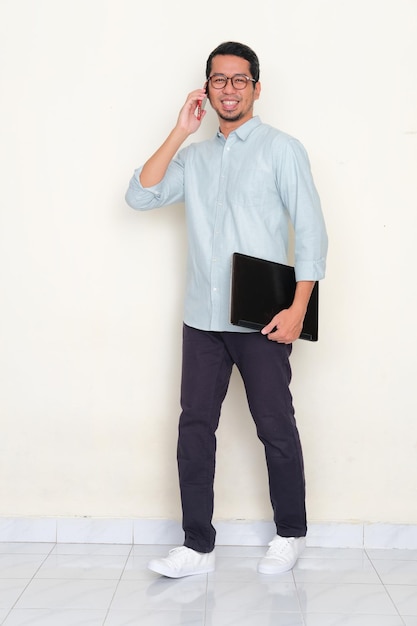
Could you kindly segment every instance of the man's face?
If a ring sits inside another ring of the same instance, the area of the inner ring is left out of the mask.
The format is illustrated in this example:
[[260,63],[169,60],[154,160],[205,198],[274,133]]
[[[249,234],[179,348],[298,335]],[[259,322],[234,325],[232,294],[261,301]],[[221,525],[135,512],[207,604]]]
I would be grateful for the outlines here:
[[[253,106],[255,101],[259,98],[261,86],[259,82],[255,84],[249,80],[247,86],[242,90],[236,89],[229,80],[226,85],[221,89],[215,89],[209,82],[208,89],[209,98],[211,105],[221,120],[232,123],[231,127],[237,127],[250,119],[253,115]],[[212,59],[211,74],[222,74],[230,78],[237,74],[241,74],[251,77],[250,69],[250,65],[248,61],[240,57],[232,55],[217,55]]]

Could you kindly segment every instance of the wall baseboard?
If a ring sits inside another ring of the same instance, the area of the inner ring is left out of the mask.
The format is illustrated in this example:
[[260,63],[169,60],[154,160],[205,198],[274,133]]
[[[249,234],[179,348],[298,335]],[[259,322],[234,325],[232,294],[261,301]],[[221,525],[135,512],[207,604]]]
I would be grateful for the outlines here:
[[[183,535],[180,522],[166,519],[115,519],[82,517],[76,518],[0,518],[0,542],[95,543],[182,545]],[[372,548],[417,549],[417,525],[378,523],[310,523],[307,539],[307,546],[338,548]],[[264,521],[238,520],[227,520],[214,522],[217,532],[217,545],[265,546],[276,533],[273,523]]]

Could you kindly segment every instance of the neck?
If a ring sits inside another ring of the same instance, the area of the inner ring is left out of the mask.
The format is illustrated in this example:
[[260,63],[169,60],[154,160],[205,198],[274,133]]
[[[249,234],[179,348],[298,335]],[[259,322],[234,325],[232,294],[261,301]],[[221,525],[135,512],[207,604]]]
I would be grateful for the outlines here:
[[221,133],[227,138],[229,134],[254,117],[252,115],[251,117],[239,120],[226,120],[218,116],[219,122],[219,128]]

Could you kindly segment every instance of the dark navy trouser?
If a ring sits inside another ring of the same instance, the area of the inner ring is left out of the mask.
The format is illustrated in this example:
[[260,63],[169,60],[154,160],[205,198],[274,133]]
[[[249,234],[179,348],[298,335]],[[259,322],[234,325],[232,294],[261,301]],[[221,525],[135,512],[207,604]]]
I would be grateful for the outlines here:
[[222,404],[228,388],[233,365],[237,366],[243,379],[249,407],[256,426],[258,437],[264,445],[269,479],[270,495],[277,533],[286,537],[297,537],[306,535],[305,486],[302,452],[289,386],[291,378],[290,357],[292,346],[270,341],[260,333],[219,332],[203,331],[184,325],[183,332],[183,358],[181,392],[181,402],[182,412],[180,417],[177,455],[185,538],[184,545],[200,552],[209,552],[213,550],[215,541],[215,530],[212,524],[213,506],[213,488],[215,468],[216,435]]

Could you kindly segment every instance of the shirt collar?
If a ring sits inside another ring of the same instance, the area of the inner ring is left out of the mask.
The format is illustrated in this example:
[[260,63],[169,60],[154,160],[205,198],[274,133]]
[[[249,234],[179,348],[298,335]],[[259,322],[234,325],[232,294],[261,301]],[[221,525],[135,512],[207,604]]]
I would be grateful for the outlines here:
[[[242,140],[245,141],[252,131],[261,124],[260,116],[255,116],[240,126],[230,134],[232,135],[235,134]],[[219,129],[216,136],[224,137]]]

